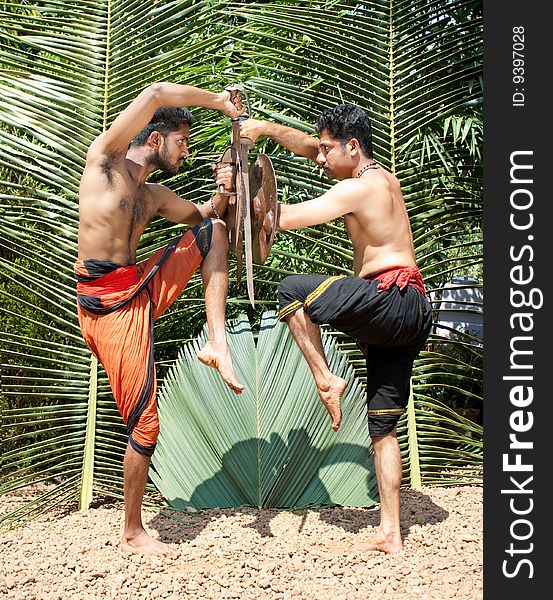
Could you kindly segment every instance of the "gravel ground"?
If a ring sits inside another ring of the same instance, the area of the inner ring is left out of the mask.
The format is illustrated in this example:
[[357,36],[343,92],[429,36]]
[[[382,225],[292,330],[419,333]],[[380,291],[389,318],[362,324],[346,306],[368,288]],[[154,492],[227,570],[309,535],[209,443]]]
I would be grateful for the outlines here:
[[[379,510],[338,507],[299,510],[215,509],[192,513],[144,511],[145,526],[152,535],[175,545],[178,557],[172,559],[121,554],[117,546],[123,513],[121,504],[104,505],[85,512],[61,512],[0,533],[0,598],[47,600],[149,599],[166,598],[173,600],[201,599],[310,600],[409,600],[482,599],[482,487],[429,488],[402,491],[402,513],[404,552],[392,556],[374,552],[338,555],[331,546],[368,539],[378,522]],[[6,513],[21,501],[17,496],[0,497],[0,514]]]

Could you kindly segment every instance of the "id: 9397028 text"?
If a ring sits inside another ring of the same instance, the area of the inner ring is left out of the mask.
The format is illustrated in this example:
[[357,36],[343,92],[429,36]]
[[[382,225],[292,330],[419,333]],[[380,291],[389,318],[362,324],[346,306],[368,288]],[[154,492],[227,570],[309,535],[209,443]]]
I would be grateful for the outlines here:
[[525,30],[524,26],[514,26],[512,30],[512,81],[514,85],[514,90],[512,98],[512,106],[524,107],[525,103],[525,53]]

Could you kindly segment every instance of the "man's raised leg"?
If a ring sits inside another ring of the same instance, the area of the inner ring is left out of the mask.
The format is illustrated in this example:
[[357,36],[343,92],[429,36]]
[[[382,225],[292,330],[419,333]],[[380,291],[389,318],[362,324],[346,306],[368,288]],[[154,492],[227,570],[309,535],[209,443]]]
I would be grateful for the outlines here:
[[201,265],[201,273],[205,291],[205,301],[208,330],[208,341],[197,356],[202,363],[217,369],[223,379],[231,389],[237,393],[241,393],[245,388],[238,380],[233,367],[230,351],[227,341],[225,324],[226,320],[226,305],[228,290],[228,243],[227,230],[223,221],[213,219],[212,240],[211,246]]
[[402,469],[401,456],[396,434],[396,428],[390,433],[386,435],[372,438],[372,443],[374,454],[374,462],[380,499],[380,522],[377,534],[371,541],[353,545],[348,551],[364,552],[371,550],[376,550],[388,553],[400,552],[403,547],[400,528],[400,489],[402,477]]
[[331,426],[334,431],[338,430],[342,417],[340,401],[347,385],[345,380],[333,374],[329,369],[321,339],[319,326],[311,321],[302,308],[301,308],[285,319],[292,334],[307,362],[313,374],[320,398],[332,420]]
[[170,556],[175,555],[174,548],[151,537],[145,530],[143,526],[141,512],[143,496],[147,479],[150,457],[138,453],[128,443],[124,460],[124,487],[125,519],[124,530],[121,537],[120,546],[121,550],[135,554],[161,555]]

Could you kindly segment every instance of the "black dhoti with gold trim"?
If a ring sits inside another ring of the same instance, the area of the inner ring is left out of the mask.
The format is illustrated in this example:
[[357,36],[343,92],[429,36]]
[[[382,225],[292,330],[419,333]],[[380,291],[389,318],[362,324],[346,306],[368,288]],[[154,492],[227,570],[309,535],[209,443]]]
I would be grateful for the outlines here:
[[320,325],[327,324],[355,339],[367,357],[367,392],[369,431],[372,438],[391,433],[408,402],[413,363],[426,341],[432,325],[431,305],[426,298],[421,275],[416,267],[389,270],[369,278],[319,275],[295,275],[285,278],[278,287],[279,308],[279,318],[283,320],[302,308],[313,322]]

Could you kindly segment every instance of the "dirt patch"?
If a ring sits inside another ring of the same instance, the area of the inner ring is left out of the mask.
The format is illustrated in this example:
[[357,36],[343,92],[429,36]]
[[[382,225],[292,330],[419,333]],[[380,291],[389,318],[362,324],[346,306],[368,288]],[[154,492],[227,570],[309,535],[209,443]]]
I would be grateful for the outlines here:
[[[338,507],[295,510],[215,509],[192,513],[143,511],[145,526],[153,536],[175,545],[178,557],[171,559],[122,554],[117,547],[123,514],[121,504],[104,505],[85,512],[59,512],[0,534],[0,598],[37,600],[158,599],[185,600],[189,599],[324,600],[437,599],[482,600],[482,487],[428,488],[401,491],[404,552],[395,556],[375,552],[345,555],[335,554],[332,549],[334,545],[369,539],[379,519],[379,510]],[[20,497],[8,495],[0,498],[0,514],[5,514],[21,501]]]

